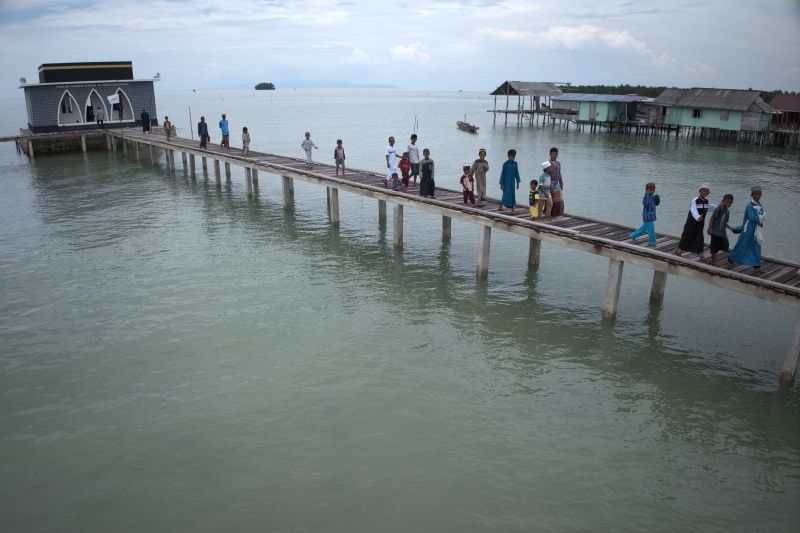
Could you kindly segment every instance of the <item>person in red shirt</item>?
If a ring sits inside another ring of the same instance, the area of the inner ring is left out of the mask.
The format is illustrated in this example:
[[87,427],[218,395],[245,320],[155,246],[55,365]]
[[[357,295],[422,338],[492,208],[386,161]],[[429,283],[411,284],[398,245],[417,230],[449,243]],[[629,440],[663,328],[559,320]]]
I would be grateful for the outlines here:
[[398,164],[398,168],[401,170],[403,188],[403,192],[406,192],[409,184],[410,176],[411,164],[409,156],[409,152],[405,152],[402,154],[402,158]]

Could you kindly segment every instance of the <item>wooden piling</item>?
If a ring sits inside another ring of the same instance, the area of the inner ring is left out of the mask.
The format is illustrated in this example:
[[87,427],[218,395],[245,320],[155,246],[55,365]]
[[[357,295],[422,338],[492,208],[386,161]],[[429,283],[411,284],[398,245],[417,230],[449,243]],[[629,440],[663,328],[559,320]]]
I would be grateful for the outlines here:
[[218,187],[221,187],[221,180],[220,161],[216,159],[215,158],[214,163],[215,182]]
[[442,236],[443,240],[448,240],[451,238],[451,234],[452,218],[447,216],[442,216]]
[[196,164],[195,155],[190,153],[189,158],[189,167],[190,175],[192,179],[196,179]]
[[254,187],[257,189],[258,183],[258,169],[254,168],[252,168],[252,179]]
[[86,139],[85,135],[81,135],[80,137],[81,141],[81,149],[83,153],[87,153]]
[[206,173],[208,172],[207,159],[205,156],[202,156],[202,168],[204,173]]
[[602,314],[603,319],[611,321],[615,320],[617,313],[618,304],[622,278],[624,262],[619,260],[609,259],[609,263],[608,286]]
[[476,274],[477,279],[486,279],[488,276],[488,271],[490,251],[491,235],[491,227],[486,225],[480,225],[479,228],[478,255]]
[[229,162],[225,162],[225,175],[227,180],[230,180],[231,178],[231,166]]
[[181,152],[182,160],[182,165],[184,170],[186,170],[188,165],[187,158],[187,153],[184,151]]

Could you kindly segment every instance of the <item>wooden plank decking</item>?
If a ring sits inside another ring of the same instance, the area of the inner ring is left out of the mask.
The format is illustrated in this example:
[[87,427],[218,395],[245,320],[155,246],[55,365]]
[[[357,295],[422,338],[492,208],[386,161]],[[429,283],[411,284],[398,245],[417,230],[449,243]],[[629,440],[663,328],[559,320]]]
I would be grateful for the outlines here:
[[[645,237],[635,242],[628,237],[634,228],[569,213],[557,218],[531,220],[527,206],[519,206],[514,216],[508,211],[498,212],[498,199],[489,199],[482,208],[463,205],[461,191],[437,187],[435,199],[420,198],[417,186],[412,185],[406,193],[390,191],[382,187],[383,174],[348,169],[346,178],[336,177],[334,165],[317,164],[310,170],[302,159],[252,151],[245,157],[238,148],[224,149],[215,144],[201,150],[197,141],[173,137],[168,144],[164,135],[124,131],[125,139],[290,177],[428,211],[564,245],[671,274],[680,275],[800,309],[800,263],[768,257],[763,258],[761,273],[754,273],[750,267],[729,265],[726,253],[718,254],[719,266],[713,266],[699,261],[696,254],[673,255],[680,238],[660,233],[655,247],[647,247]],[[107,134],[119,139],[124,135],[121,131],[108,130]],[[521,187],[522,196],[527,191]]]

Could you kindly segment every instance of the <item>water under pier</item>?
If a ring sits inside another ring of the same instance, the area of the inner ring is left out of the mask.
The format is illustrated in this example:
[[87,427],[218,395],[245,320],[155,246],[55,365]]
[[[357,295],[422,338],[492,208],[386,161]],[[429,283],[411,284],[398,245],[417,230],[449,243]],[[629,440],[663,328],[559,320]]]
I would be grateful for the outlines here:
[[[654,247],[630,239],[631,227],[570,214],[551,219],[531,219],[527,206],[520,206],[516,214],[498,211],[498,201],[490,198],[482,208],[464,205],[461,192],[437,187],[435,199],[420,197],[414,185],[405,193],[386,189],[382,186],[384,174],[348,169],[346,177],[337,177],[333,166],[319,163],[308,169],[305,160],[253,151],[244,156],[239,149],[224,149],[215,145],[202,150],[197,141],[174,137],[168,142],[162,134],[136,132],[129,130],[95,130],[78,134],[83,151],[90,137],[95,144],[99,138],[107,150],[121,150],[130,157],[156,159],[155,149],[165,150],[167,166],[174,172],[176,151],[180,153],[184,170],[194,179],[201,170],[209,174],[213,172],[217,185],[222,186],[222,165],[227,179],[231,178],[231,164],[244,168],[246,192],[250,196],[261,172],[280,176],[282,180],[283,206],[290,209],[294,202],[294,178],[327,188],[331,224],[338,225],[341,217],[338,195],[342,191],[378,200],[378,220],[386,221],[387,203],[393,206],[393,243],[400,249],[403,245],[403,212],[406,207],[431,212],[442,216],[442,238],[450,238],[452,218],[478,225],[476,277],[488,277],[492,230],[508,231],[529,239],[528,263],[533,266],[539,265],[541,241],[546,241],[608,258],[608,284],[601,316],[607,321],[616,318],[625,262],[653,270],[650,299],[657,302],[664,298],[668,275],[677,275],[800,310],[800,264],[770,257],[763,257],[762,272],[756,273],[748,266],[732,266],[726,262],[727,253],[718,254],[719,267],[698,261],[697,254],[673,255],[680,238],[660,233]],[[781,383],[791,383],[795,377],[800,356],[800,312],[795,323],[780,376]],[[24,153],[35,150],[34,136],[3,139],[16,141]]]

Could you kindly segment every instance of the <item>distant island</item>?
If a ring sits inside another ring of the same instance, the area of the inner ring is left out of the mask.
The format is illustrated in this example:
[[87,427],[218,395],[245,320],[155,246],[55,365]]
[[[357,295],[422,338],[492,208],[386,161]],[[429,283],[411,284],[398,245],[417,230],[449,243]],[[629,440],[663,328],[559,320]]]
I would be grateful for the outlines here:
[[255,87],[256,90],[275,90],[275,86],[273,83],[269,82],[260,82],[262,83],[258,83]]

